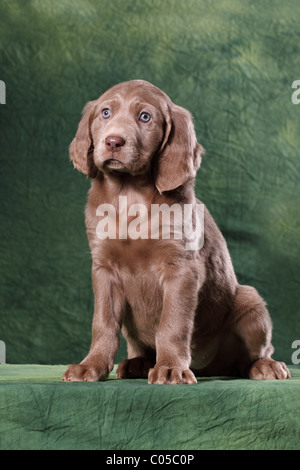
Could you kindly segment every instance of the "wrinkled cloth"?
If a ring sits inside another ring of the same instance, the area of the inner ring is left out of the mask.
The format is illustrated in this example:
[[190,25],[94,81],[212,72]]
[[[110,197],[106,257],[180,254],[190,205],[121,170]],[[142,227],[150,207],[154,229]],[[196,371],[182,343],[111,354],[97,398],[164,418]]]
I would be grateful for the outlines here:
[[81,382],[75,383],[63,383],[60,378],[67,366],[15,365],[0,365],[0,449],[50,450],[61,449],[137,450],[141,449],[164,450],[225,450],[234,449],[266,450],[299,449],[300,435],[300,367],[290,366],[292,378],[288,380],[254,381],[219,377],[199,379],[196,385],[150,385],[144,379],[126,380],[116,380],[114,368],[107,381],[94,383]]

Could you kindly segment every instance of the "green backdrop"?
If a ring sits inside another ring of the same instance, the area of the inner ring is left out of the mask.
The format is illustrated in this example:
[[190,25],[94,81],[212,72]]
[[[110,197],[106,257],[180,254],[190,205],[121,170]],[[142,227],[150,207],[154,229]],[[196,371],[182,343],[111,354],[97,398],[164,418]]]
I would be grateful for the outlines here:
[[[0,79],[6,83],[6,105],[0,105],[1,173],[0,339],[6,342],[8,363],[64,364],[80,361],[89,349],[93,303],[90,274],[91,262],[84,224],[84,208],[89,181],[73,169],[68,156],[68,146],[75,133],[83,105],[118,82],[139,78],[148,80],[165,91],[174,102],[187,108],[193,113],[198,139],[207,151],[196,181],[197,195],[208,207],[226,237],[239,280],[256,287],[268,303],[274,326],[275,357],[291,363],[292,341],[300,338],[299,283],[300,279],[299,220],[300,190],[299,186],[300,106],[292,103],[292,82],[300,78],[300,4],[298,0],[277,1],[205,0],[72,0],[2,0],[0,4]],[[117,360],[125,356],[125,346],[122,341]]]

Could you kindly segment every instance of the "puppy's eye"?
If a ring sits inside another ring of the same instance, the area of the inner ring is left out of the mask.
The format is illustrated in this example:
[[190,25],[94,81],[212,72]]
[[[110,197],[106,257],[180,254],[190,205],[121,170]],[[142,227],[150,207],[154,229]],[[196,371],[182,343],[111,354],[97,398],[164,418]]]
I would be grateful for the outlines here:
[[151,117],[148,113],[144,112],[142,112],[139,117],[139,120],[145,123],[149,122],[151,118]]
[[102,110],[102,117],[105,119],[109,118],[111,116],[111,112],[110,111],[108,108],[106,108]]

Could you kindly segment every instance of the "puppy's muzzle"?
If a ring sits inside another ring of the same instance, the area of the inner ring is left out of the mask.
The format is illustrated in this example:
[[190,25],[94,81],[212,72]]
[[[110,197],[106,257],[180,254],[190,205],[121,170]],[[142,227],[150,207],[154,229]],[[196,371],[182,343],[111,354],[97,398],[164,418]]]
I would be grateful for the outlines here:
[[105,142],[106,149],[112,153],[119,152],[121,149],[125,144],[125,140],[120,136],[112,136],[114,135],[106,137]]
[[105,138],[105,146],[107,151],[111,152],[111,157],[107,158],[103,163],[103,168],[112,171],[125,172],[127,171],[126,167],[123,162],[119,159],[114,156],[120,152],[122,148],[125,144],[125,140],[123,137],[115,135],[111,135]]
[[119,160],[114,158],[110,158],[110,159],[105,160],[103,164],[104,169],[107,169],[113,171],[126,172],[127,170],[125,165]]

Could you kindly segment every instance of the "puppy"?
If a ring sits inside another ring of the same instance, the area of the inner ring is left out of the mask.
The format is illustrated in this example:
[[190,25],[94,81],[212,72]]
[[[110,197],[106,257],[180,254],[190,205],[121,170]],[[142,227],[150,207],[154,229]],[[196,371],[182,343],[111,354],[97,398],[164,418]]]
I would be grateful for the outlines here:
[[[238,283],[225,240],[205,206],[195,198],[193,186],[204,149],[197,141],[190,113],[172,102],[166,94],[150,83],[138,79],[115,85],[98,99],[86,105],[75,137],[70,146],[70,156],[75,168],[89,177],[92,181],[85,213],[86,226],[92,257],[92,279],[94,295],[94,313],[90,351],[80,364],[71,364],[63,376],[64,381],[96,381],[105,379],[113,367],[121,330],[128,344],[128,358],[118,365],[117,378],[148,378],[149,384],[196,384],[195,376],[228,375],[257,379],[286,379],[291,376],[285,364],[272,359],[273,348],[271,343],[272,325],[266,305],[255,289]],[[189,244],[189,235],[199,219],[196,207],[201,207],[205,222],[197,228],[196,243]],[[186,208],[190,208],[190,232],[183,230]],[[162,208],[168,212],[169,219],[164,218]]]

